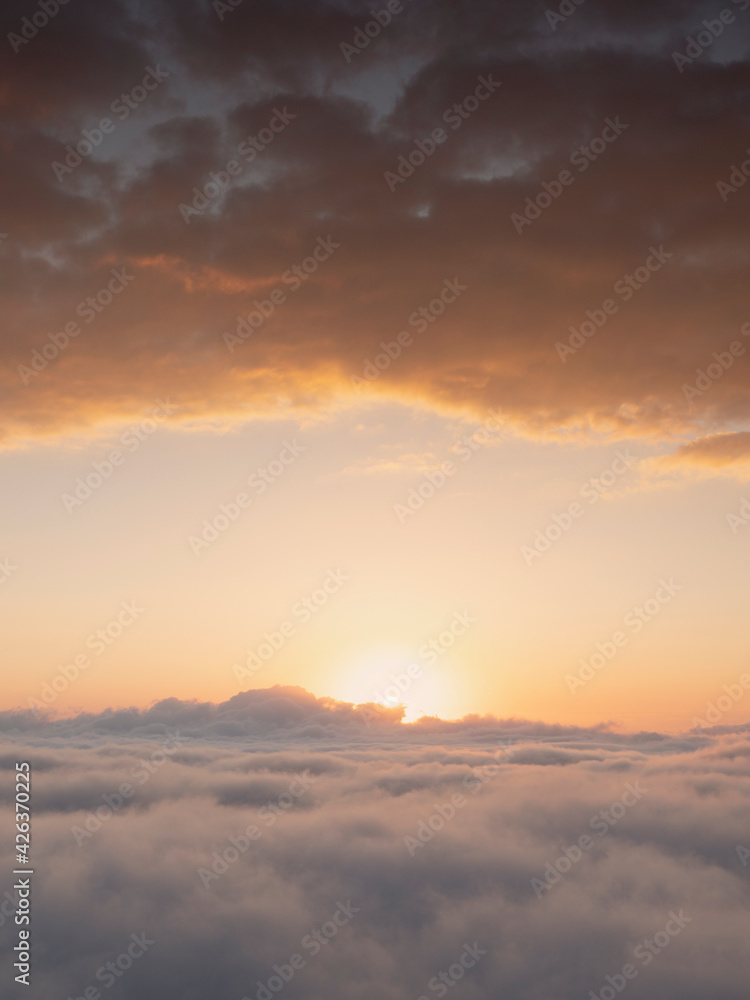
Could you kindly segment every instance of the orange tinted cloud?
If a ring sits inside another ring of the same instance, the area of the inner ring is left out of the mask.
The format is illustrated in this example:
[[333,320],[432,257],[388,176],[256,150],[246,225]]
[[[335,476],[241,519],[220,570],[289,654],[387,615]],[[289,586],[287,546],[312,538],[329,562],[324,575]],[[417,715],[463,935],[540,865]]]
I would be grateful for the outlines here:
[[[281,409],[325,410],[376,399],[397,399],[481,417],[496,407],[519,432],[541,436],[597,433],[665,438],[725,430],[750,416],[742,359],[699,399],[688,402],[681,388],[747,322],[743,282],[749,199],[740,190],[729,206],[716,187],[741,150],[738,94],[745,64],[699,62],[680,75],[670,56],[685,27],[668,4],[622,12],[605,8],[578,20],[575,35],[556,32],[553,61],[549,25],[520,3],[469,12],[458,29],[446,4],[435,2],[428,11],[406,10],[398,28],[365,55],[383,80],[367,89],[359,65],[346,65],[336,45],[358,24],[324,3],[298,21],[276,10],[252,20],[238,8],[228,31],[209,11],[184,19],[167,3],[162,12],[185,43],[171,54],[169,79],[126,123],[140,144],[137,160],[118,136],[59,183],[49,165],[149,64],[128,11],[104,27],[84,2],[84,21],[72,9],[4,70],[7,85],[24,88],[26,108],[4,109],[20,139],[1,169],[5,188],[20,193],[4,227],[2,303],[6,324],[0,381],[6,412],[4,442],[81,430],[133,416],[168,395],[178,408],[178,421],[275,417]],[[177,207],[224,169],[248,136],[260,135],[277,108],[287,109],[295,121],[255,155],[198,216],[183,218]],[[80,319],[81,304],[107,286],[112,267],[134,274],[131,285],[56,353],[49,339]],[[383,177],[438,126],[447,138],[391,190]],[[63,39],[82,55],[78,72],[67,62],[63,95],[54,101],[49,43]],[[354,382],[382,352],[394,354],[401,333],[409,342],[364,389]],[[488,72],[503,85],[474,111],[468,99]],[[394,94],[395,56],[409,52],[417,68]],[[456,30],[466,42],[483,39],[482,62],[457,55]],[[446,280],[467,289],[452,303],[433,311]],[[117,36],[121,66],[98,56],[105,36]],[[260,312],[263,320],[230,352],[226,341]],[[306,266],[321,240],[341,244],[328,258]],[[238,84],[251,66],[263,85],[250,96]],[[615,141],[596,144],[608,120],[622,123]],[[630,45],[633,29],[650,37],[649,56]],[[18,372],[35,358],[40,369],[24,380]],[[552,183],[564,169],[574,179],[560,190]],[[532,221],[519,233],[511,218],[523,213]],[[221,85],[208,104],[202,86]],[[578,345],[562,359],[559,344]],[[432,36],[418,30],[429,16]]]
[[743,478],[750,476],[750,432],[738,432],[709,435],[680,446],[675,453],[660,460],[660,464],[666,468],[675,468],[698,473],[726,473]]

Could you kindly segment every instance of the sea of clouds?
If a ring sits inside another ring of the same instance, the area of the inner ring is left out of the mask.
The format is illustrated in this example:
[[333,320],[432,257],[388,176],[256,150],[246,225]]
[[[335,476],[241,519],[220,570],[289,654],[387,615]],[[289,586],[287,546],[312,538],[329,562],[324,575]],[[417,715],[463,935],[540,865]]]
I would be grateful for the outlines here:
[[245,692],[220,705],[164,701],[147,710],[114,711],[53,721],[24,712],[0,714],[3,824],[0,906],[4,980],[11,983],[12,945],[16,943],[11,826],[15,762],[28,760],[33,771],[32,987],[23,994],[41,1000],[106,997],[145,1000],[269,1000],[406,1000],[450,996],[462,1000],[587,1000],[625,995],[630,1000],[745,1000],[749,971],[750,743],[748,727],[695,730],[683,735],[633,734],[473,716],[457,722],[400,723],[398,710],[373,719],[349,704],[316,698],[297,687]]

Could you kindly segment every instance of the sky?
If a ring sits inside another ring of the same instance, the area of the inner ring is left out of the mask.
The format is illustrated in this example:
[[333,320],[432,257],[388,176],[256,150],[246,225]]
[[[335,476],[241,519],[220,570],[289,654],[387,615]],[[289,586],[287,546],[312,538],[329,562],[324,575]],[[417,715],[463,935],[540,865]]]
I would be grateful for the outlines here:
[[747,1000],[750,840],[750,675],[746,632],[750,534],[750,253],[750,0],[365,0],[8,0],[0,33],[0,479],[0,995],[45,1000],[527,1000]]
[[[358,3],[111,3],[74,0],[50,16],[18,2],[5,9],[2,110],[5,126],[0,291],[3,307],[0,538],[4,708],[72,715],[175,698],[219,702],[247,690],[286,684],[354,704],[404,705],[405,719],[483,714],[566,724],[680,732],[694,727],[747,671],[744,617],[750,530],[747,260],[747,3],[580,3],[402,4],[375,16]],[[719,710],[725,723],[743,723],[747,710],[739,700]]]

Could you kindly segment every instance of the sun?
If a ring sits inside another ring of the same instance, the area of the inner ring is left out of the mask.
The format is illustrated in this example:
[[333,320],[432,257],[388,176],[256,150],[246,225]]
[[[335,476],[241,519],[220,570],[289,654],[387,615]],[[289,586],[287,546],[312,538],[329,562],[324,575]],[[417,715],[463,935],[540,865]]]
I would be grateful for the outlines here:
[[338,699],[358,704],[372,702],[391,708],[401,705],[405,710],[403,722],[413,722],[425,715],[439,714],[444,707],[444,687],[441,675],[443,671],[427,664],[406,647],[383,646],[352,657],[344,664],[333,683]]

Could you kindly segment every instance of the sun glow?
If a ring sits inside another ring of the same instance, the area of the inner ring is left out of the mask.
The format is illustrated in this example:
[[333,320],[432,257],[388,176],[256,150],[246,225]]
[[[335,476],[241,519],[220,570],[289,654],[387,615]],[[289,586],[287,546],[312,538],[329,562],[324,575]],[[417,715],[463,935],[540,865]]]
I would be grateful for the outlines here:
[[404,722],[412,722],[425,715],[445,714],[446,700],[443,679],[445,664],[429,665],[405,648],[391,647],[382,647],[346,663],[334,682],[337,697],[356,704],[372,702],[392,709],[400,705],[405,709]]

